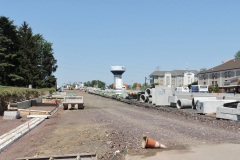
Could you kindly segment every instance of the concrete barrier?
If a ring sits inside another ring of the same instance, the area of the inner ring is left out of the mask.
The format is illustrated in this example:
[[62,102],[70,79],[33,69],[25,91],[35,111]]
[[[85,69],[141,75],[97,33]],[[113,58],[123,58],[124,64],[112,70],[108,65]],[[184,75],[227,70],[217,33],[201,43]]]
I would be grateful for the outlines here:
[[151,93],[152,91],[152,104],[155,105],[156,105],[156,99],[155,92],[155,88],[152,88]]
[[27,101],[17,102],[17,107],[20,109],[25,109],[31,107],[32,103],[31,100],[25,100]]
[[22,101],[23,102],[10,103],[10,107],[15,107],[19,109],[25,109],[30,107],[33,106],[37,105],[37,103],[41,103],[42,101],[42,97],[38,97],[40,98],[36,98],[28,100]]
[[170,87],[165,86],[161,86],[157,85],[156,87],[155,85],[155,94],[156,102],[156,106],[168,106],[170,105],[169,100],[169,96],[172,96],[173,94],[172,88]]
[[216,118],[227,119],[231,120],[240,121],[240,104],[239,102],[236,108],[222,107],[217,107]]
[[20,116],[20,112],[18,111],[4,111],[4,114],[3,119],[6,120],[11,120],[18,119],[22,116]]
[[197,101],[202,100],[200,101],[207,100],[217,100],[217,98],[215,97],[196,97],[192,98],[192,109],[196,109],[196,107]]
[[201,101],[203,100],[198,100],[197,105],[196,103],[196,108],[199,112],[204,114],[215,113],[217,112],[217,107],[223,107],[223,106],[225,103],[236,102],[236,100],[205,100]]
[[171,107],[177,107],[177,105],[178,97],[176,96],[169,96],[169,103]]

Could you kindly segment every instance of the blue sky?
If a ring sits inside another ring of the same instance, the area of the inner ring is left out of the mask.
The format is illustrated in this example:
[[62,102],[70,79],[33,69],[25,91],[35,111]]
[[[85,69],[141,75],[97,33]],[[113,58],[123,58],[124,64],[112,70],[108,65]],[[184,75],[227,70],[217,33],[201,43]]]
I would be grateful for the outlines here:
[[225,60],[233,58],[236,52],[240,50],[240,9],[240,0],[129,0],[20,0],[0,0],[0,15],[8,17],[13,20],[15,25],[19,26],[25,21],[29,24],[35,34],[39,33],[43,35],[46,40],[53,43],[54,55],[58,62],[58,69],[55,75],[58,79],[58,84],[73,82],[83,82],[98,79],[109,84],[113,83],[113,76],[110,70],[110,66],[115,65],[125,65],[127,69],[123,76],[124,83],[132,84],[134,82],[144,83],[144,77],[149,75],[158,68],[161,70],[185,69],[186,65],[192,70],[199,70],[202,68],[211,68],[220,64]]

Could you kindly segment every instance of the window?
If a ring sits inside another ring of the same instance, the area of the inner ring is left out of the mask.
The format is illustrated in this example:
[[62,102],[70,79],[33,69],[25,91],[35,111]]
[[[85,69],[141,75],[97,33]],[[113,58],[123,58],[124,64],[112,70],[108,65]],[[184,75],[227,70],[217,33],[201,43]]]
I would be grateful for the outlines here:
[[240,76],[240,71],[239,69],[236,73],[236,76]]
[[206,85],[206,82],[204,82],[204,85]]
[[227,78],[228,74],[227,72],[224,72],[224,77]]
[[214,86],[214,81],[212,81],[212,85]]
[[232,75],[231,71],[228,71],[228,77],[231,77]]

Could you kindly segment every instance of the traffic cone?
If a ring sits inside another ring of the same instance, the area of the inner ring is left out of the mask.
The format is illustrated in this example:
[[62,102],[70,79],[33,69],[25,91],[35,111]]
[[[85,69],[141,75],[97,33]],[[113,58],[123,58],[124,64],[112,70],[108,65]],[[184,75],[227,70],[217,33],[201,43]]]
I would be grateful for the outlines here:
[[143,148],[167,148],[165,145],[161,144],[158,142],[146,136],[143,136],[142,147]]

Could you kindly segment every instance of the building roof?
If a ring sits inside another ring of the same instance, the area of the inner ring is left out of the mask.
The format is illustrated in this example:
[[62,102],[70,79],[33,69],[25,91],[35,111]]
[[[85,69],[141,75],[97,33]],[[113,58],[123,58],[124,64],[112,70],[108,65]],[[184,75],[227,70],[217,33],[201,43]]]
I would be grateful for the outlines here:
[[240,58],[236,58],[238,59],[232,59],[222,64],[215,67],[209,69],[205,71],[200,72],[200,74],[209,73],[223,71],[235,69],[240,69]]
[[189,71],[195,73],[195,74],[199,72],[195,70],[174,70],[172,71],[155,71],[149,75],[152,76],[163,76],[167,73],[170,73],[174,76],[183,75],[184,73]]

